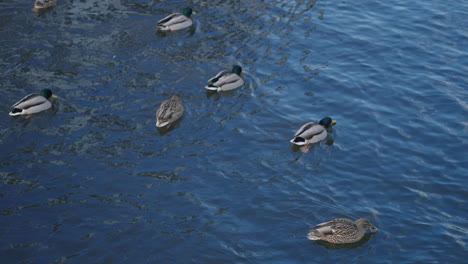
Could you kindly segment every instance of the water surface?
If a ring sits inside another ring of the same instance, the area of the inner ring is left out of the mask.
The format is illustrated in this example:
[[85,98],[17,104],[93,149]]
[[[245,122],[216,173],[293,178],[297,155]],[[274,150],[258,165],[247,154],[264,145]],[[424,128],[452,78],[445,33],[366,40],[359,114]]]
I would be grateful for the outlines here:
[[[467,249],[467,115],[467,3],[463,1],[288,1],[83,1],[63,0],[51,11],[37,17],[31,11],[32,1],[0,1],[0,79],[2,86],[0,127],[0,259],[2,263],[438,263],[462,263]],[[366,235],[360,243],[339,247],[331,247],[305,239],[308,227],[340,216],[352,219],[367,217],[380,231]],[[289,139],[303,123],[317,120],[329,115],[338,121],[327,140],[314,146],[305,154],[290,146]],[[7,116],[11,105],[25,95],[48,87],[59,96],[54,109],[28,118]],[[229,69],[239,63],[246,72],[246,86],[228,93],[207,93],[203,87],[208,79],[221,70]],[[157,106],[175,93],[180,94],[185,106],[185,116],[171,131],[157,131],[154,117]],[[155,22],[173,12],[179,12],[189,4],[197,13],[195,30],[164,35],[155,33]]]

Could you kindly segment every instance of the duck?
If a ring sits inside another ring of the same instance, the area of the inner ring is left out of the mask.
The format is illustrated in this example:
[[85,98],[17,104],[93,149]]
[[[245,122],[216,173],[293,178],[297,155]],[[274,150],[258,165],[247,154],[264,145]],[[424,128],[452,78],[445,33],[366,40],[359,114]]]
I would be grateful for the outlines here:
[[336,121],[329,117],[325,117],[318,122],[319,123],[313,122],[309,122],[305,124],[295,133],[294,138],[289,141],[296,145],[300,146],[304,146],[303,152],[307,152],[307,145],[319,142],[326,138],[328,134],[327,129],[332,126],[336,124]]
[[9,114],[11,116],[25,115],[29,115],[41,112],[51,108],[52,104],[49,98],[57,98],[57,96],[53,94],[50,89],[43,89],[40,94],[34,93],[35,94],[30,94],[26,96],[12,106],[12,109]]
[[181,100],[179,95],[176,94],[171,97],[171,99],[163,101],[160,106],[158,110],[156,112],[156,126],[160,128],[165,126],[168,125],[167,129],[168,128],[171,127],[169,126],[183,116],[184,108]]
[[351,220],[343,218],[339,219],[336,219],[326,222],[317,225],[311,228],[315,228],[308,233],[307,238],[310,240],[320,240],[335,244],[344,244],[357,242],[363,238],[365,234],[367,229],[377,231],[378,229],[372,225],[368,219],[363,218],[359,219],[354,222]]
[[43,10],[56,6],[57,0],[35,0],[33,11],[39,11]]
[[242,69],[242,67],[238,65],[234,65],[231,71],[224,70],[220,72],[214,77],[208,80],[208,85],[204,87],[209,90],[220,91],[227,91],[232,90],[238,88],[244,84],[244,80],[240,73],[246,73]]
[[162,19],[157,22],[157,29],[161,31],[174,31],[184,29],[189,27],[193,25],[193,20],[190,15],[197,13],[192,10],[192,8],[188,7],[183,10],[182,14],[178,13],[174,13]]

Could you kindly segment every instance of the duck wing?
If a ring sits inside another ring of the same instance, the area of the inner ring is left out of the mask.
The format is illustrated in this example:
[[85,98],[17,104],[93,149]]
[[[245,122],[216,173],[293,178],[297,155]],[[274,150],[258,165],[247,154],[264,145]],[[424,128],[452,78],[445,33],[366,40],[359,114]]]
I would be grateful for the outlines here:
[[295,133],[295,135],[293,136],[303,138],[307,140],[311,139],[311,138],[324,132],[325,130],[325,128],[317,123],[315,122],[310,122],[305,124]]
[[216,86],[221,86],[226,85],[233,84],[237,82],[242,79],[240,76],[235,73],[229,72],[227,74],[223,74],[214,84]]
[[216,76],[208,80],[207,82],[209,86],[215,86],[216,83],[222,78],[227,75],[230,75],[228,74],[232,72],[230,72],[226,70],[219,72]]
[[44,97],[38,94],[31,94],[26,96],[12,106],[12,109],[8,115],[13,116],[25,114],[31,114],[40,112],[49,109],[52,105],[50,101]]
[[311,228],[316,228],[315,231],[319,232],[321,236],[331,236],[351,238],[353,239],[356,237],[356,233],[357,227],[351,220],[342,218],[344,219],[337,219],[322,223]]
[[185,22],[187,19],[187,17],[179,13],[174,13],[162,19],[157,22],[157,26],[168,26],[176,24]]
[[354,224],[354,222],[349,219],[344,218],[341,218],[332,220],[322,223],[321,223],[311,227],[312,228],[318,227],[331,226],[338,224]]
[[38,94],[29,94],[13,105],[12,108],[26,109],[31,107],[37,105],[43,104],[44,102],[48,101],[46,98]]
[[158,109],[156,113],[157,119],[163,122],[166,121],[176,120],[182,116],[184,109],[183,105],[179,101],[171,100],[165,100],[161,105],[159,109]]
[[157,119],[159,120],[167,119],[171,114],[170,110],[169,112],[170,106],[170,100],[166,100],[162,102],[159,108],[156,113]]

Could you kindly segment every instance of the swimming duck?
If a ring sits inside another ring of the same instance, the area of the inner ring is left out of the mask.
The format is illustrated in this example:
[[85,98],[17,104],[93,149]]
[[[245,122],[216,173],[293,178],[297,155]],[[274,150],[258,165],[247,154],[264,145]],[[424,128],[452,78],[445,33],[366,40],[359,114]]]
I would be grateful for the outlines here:
[[34,4],[33,12],[34,11],[39,11],[47,9],[55,6],[57,1],[58,0],[36,0]]
[[222,91],[228,91],[239,87],[244,84],[244,80],[241,74],[243,72],[241,66],[237,65],[234,65],[231,72],[225,70],[220,72],[214,77],[207,81],[208,85],[205,88],[209,90]]
[[319,123],[314,122],[310,122],[305,124],[295,133],[294,138],[289,141],[292,143],[301,146],[306,146],[302,150],[307,153],[307,147],[309,144],[316,143],[321,141],[327,137],[327,130],[331,125],[335,125],[336,121],[331,119],[330,117],[325,117],[319,121]]
[[316,229],[312,230],[308,233],[307,238],[311,240],[321,240],[336,244],[354,243],[362,239],[365,234],[367,229],[374,230],[379,230],[370,224],[370,220],[362,218],[354,222],[348,219],[336,219],[311,227]]
[[182,102],[179,96],[177,95],[173,95],[170,100],[166,100],[162,102],[159,108],[156,113],[156,120],[157,118],[156,126],[159,127],[163,127],[169,124],[169,125],[177,120],[183,115],[184,109]]
[[191,8],[185,8],[182,14],[178,13],[174,13],[162,19],[157,22],[157,28],[161,31],[173,31],[183,29],[192,26],[193,22],[193,21],[191,17],[192,14],[196,14],[197,13],[193,12]]
[[49,99],[52,97],[57,99],[57,96],[53,95],[51,89],[43,89],[40,94],[30,94],[26,96],[12,106],[12,109],[9,114],[11,116],[24,115],[28,115],[44,111],[50,108],[53,105]]

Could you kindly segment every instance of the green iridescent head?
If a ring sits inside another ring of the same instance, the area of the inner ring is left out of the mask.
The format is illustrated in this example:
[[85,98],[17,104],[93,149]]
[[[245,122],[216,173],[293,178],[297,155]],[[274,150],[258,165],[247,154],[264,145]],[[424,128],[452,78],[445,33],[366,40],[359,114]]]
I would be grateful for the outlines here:
[[42,96],[46,98],[47,99],[48,99],[53,96],[52,91],[49,89],[43,89],[40,94]]
[[234,65],[232,69],[232,72],[238,74],[239,76],[242,72],[242,67],[238,65]]
[[192,9],[188,7],[189,8],[185,8],[183,11],[183,15],[186,15],[184,16],[189,17],[193,14],[195,14]]
[[330,127],[331,125],[335,125],[336,123],[336,121],[329,117],[327,117],[323,118],[323,119],[319,121],[319,124],[325,127],[326,128]]

